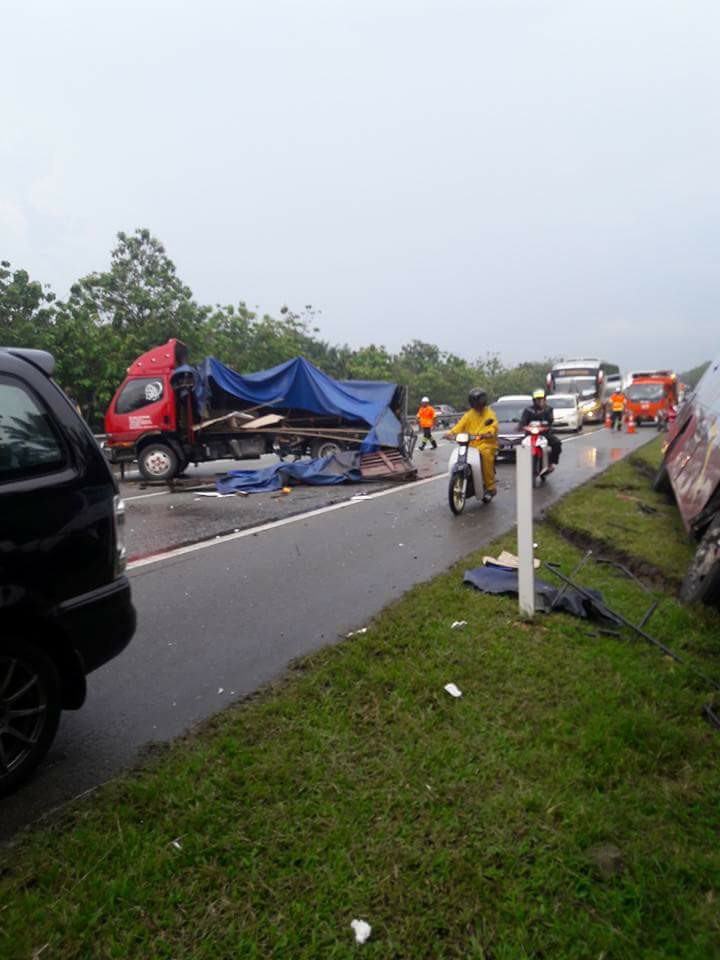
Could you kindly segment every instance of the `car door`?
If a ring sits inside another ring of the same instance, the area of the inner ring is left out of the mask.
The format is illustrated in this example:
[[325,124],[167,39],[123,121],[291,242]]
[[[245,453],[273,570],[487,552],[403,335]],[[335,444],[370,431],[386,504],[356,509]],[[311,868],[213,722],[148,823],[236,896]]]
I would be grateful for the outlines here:
[[114,482],[104,459],[87,427],[58,388],[43,373],[24,360],[5,354],[0,361],[0,551],[0,604],[30,602],[35,610],[50,612],[58,603],[95,589],[112,579],[114,539],[113,532],[113,510]]

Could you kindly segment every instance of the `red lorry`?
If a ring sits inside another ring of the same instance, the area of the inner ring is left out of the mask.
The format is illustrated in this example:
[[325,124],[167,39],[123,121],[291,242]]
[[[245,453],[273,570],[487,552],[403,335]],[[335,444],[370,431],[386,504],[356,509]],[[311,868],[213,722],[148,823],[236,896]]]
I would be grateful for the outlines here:
[[128,369],[127,375],[115,394],[105,415],[105,449],[112,463],[137,461],[141,473],[147,480],[171,480],[189,464],[224,459],[254,459],[275,450],[287,455],[323,457],[346,450],[376,451],[385,448],[411,454],[408,443],[412,434],[407,427],[405,388],[395,384],[366,381],[335,381],[301,356],[268,371],[242,376],[211,357],[195,368],[189,364],[187,347],[173,339],[137,358]]
[[663,463],[654,483],[656,490],[673,493],[686,529],[698,542],[696,553],[682,584],[681,595],[687,600],[720,605],[720,356],[708,369],[694,392],[687,395],[670,430]]
[[678,387],[676,374],[668,370],[656,370],[654,371],[637,371],[629,374],[629,383],[624,392],[626,400],[626,414],[632,413],[638,425],[644,422],[660,423],[667,418],[668,410],[678,405]]

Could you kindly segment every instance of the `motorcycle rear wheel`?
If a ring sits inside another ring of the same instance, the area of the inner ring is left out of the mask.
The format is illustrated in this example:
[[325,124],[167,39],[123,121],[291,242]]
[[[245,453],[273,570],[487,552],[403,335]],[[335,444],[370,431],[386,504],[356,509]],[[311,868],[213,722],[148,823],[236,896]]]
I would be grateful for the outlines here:
[[450,509],[454,515],[460,515],[463,511],[466,503],[467,485],[467,480],[462,474],[458,472],[451,478],[448,490],[448,497]]

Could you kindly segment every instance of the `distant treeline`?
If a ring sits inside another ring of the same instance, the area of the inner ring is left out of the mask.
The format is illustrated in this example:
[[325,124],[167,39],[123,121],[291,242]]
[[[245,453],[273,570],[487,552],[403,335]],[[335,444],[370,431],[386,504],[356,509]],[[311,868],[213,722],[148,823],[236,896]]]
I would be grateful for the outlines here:
[[191,290],[182,283],[162,244],[144,228],[131,234],[119,233],[106,271],[87,275],[72,286],[68,300],[60,300],[44,285],[6,261],[0,262],[0,345],[48,349],[57,359],[56,379],[77,400],[90,424],[99,430],[105,409],[135,356],[174,337],[188,345],[192,361],[211,355],[243,373],[265,369],[301,354],[335,378],[386,380],[407,385],[412,410],[425,393],[436,403],[447,403],[463,408],[470,388],[482,385],[493,398],[505,393],[526,393],[543,384],[551,361],[527,362],[509,369],[494,354],[471,361],[416,339],[394,353],[374,344],[354,349],[329,343],[319,337],[318,314],[310,305],[297,312],[283,306],[279,317],[259,316],[242,301],[236,305],[199,305],[194,299]]
[[686,384],[692,388],[695,387],[710,365],[710,361],[706,361],[688,371],[684,372],[679,375],[679,381]]

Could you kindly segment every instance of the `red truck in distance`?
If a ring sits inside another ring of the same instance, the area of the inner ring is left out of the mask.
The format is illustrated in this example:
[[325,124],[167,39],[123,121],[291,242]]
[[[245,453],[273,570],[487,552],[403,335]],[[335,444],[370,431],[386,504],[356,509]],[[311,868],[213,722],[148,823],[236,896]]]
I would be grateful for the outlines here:
[[657,423],[665,419],[670,408],[678,406],[678,386],[676,374],[668,370],[656,370],[654,371],[636,371],[628,375],[629,383],[625,390],[626,406],[626,414],[632,413],[637,424],[645,422]]

